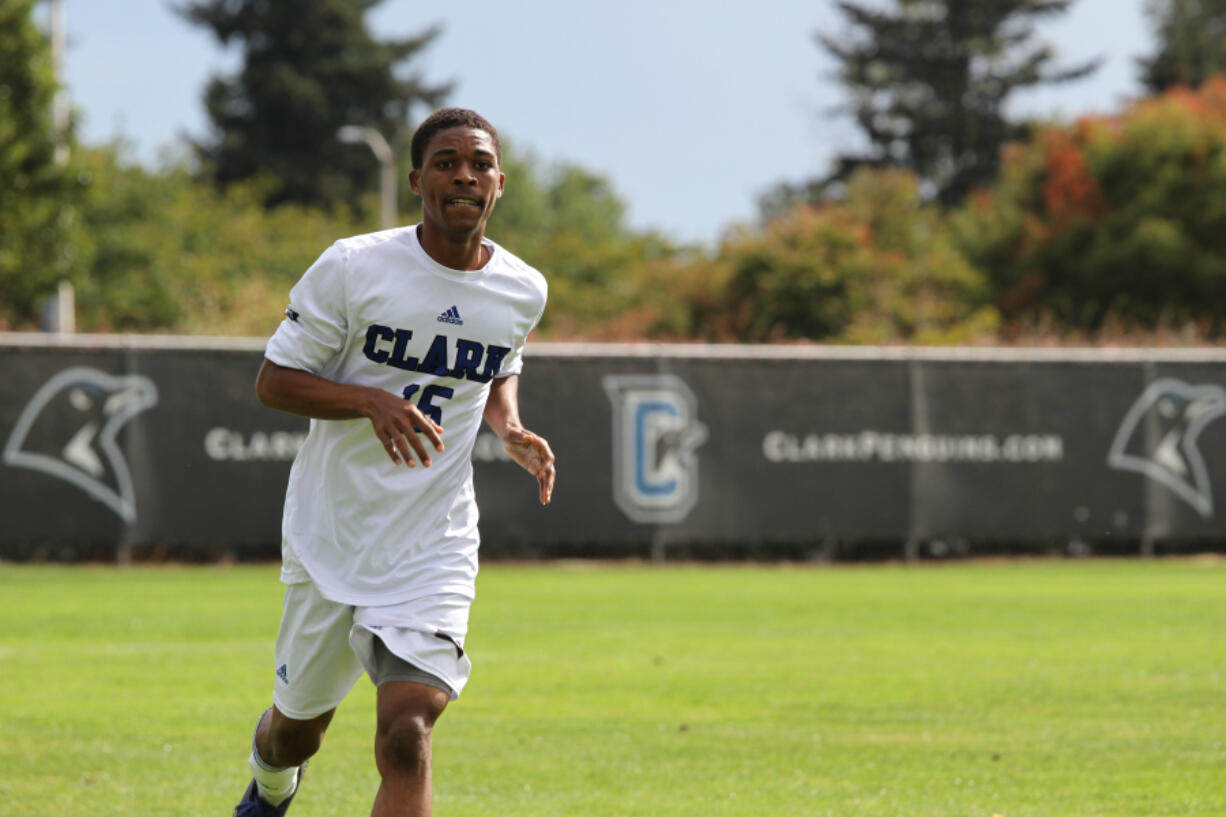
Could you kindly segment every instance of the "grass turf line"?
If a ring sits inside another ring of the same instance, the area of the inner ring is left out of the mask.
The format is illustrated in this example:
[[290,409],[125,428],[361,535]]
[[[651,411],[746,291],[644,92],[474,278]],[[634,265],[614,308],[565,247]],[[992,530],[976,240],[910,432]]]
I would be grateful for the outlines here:
[[[446,712],[435,731],[435,814],[495,817],[798,815],[1121,817],[1226,813],[1226,686],[1221,639],[1226,627],[1226,564],[1216,561],[1055,561],[1014,563],[810,568],[743,566],[487,566],[480,577],[469,642],[476,673],[463,698]],[[0,815],[54,814],[58,817],[228,814],[247,781],[245,759],[251,727],[268,699],[281,590],[273,567],[0,567]],[[343,705],[292,809],[297,817],[367,813],[377,782],[371,751],[374,691],[364,678]]]

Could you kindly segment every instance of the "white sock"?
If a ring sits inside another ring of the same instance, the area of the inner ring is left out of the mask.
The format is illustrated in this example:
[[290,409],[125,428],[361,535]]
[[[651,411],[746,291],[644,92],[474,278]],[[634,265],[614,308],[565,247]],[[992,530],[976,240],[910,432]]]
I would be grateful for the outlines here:
[[259,796],[271,805],[278,806],[295,793],[297,787],[299,767],[275,767],[268,764],[260,757],[258,750],[253,747],[249,762],[258,790]]

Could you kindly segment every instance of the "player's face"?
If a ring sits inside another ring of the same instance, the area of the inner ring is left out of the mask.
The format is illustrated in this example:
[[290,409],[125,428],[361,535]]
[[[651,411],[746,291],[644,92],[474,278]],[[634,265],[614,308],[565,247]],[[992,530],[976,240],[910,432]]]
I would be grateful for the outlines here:
[[410,183],[413,191],[421,197],[425,225],[458,239],[483,233],[486,222],[502,192],[505,177],[500,171],[493,139],[486,131],[467,127],[453,127],[438,132],[430,140],[425,149],[422,168],[410,172]]

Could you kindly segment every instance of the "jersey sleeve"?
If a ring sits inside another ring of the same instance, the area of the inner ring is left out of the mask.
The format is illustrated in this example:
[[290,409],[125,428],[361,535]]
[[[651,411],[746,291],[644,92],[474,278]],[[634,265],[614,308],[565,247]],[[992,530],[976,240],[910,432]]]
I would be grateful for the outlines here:
[[505,359],[496,377],[500,378],[520,374],[523,368],[523,352],[526,344],[527,338],[539,323],[543,315],[547,298],[547,286],[543,277],[537,273],[539,292],[539,303],[532,314],[525,330],[517,336],[515,344]]
[[508,354],[502,363],[495,378],[500,379],[513,375],[517,375],[521,373],[523,368],[523,351],[525,343],[525,338],[520,338]]
[[285,311],[285,317],[266,346],[265,358],[281,366],[317,373],[344,347],[348,327],[345,284],[345,258],[341,248],[334,244],[317,259],[290,291],[290,302]]

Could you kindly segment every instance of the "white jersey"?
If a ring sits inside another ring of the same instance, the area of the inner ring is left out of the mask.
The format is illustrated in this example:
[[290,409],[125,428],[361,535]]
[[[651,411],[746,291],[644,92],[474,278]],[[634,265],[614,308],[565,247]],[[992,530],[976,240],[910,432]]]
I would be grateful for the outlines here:
[[473,597],[479,543],[471,455],[493,378],[520,372],[524,341],[543,313],[547,288],[543,275],[488,239],[489,262],[477,271],[456,271],[438,264],[422,249],[413,226],[342,239],[323,253],[291,291],[286,317],[266,346],[266,358],[282,366],[304,370],[341,383],[376,387],[407,398],[444,428],[442,454],[430,447],[431,467],[394,465],[367,419],[332,421],[312,419],[308,436],[291,469],[283,517],[283,581],[313,580],[327,598],[351,605],[388,605],[448,592]]

